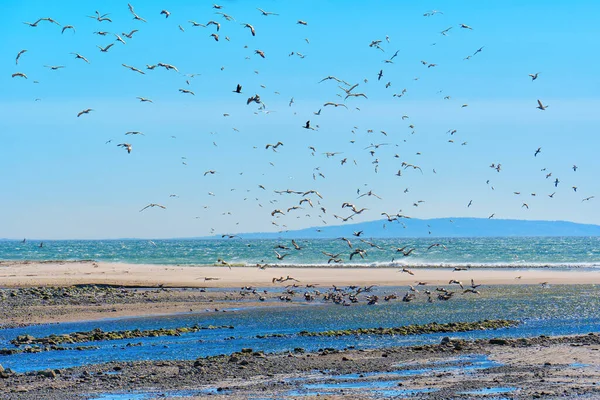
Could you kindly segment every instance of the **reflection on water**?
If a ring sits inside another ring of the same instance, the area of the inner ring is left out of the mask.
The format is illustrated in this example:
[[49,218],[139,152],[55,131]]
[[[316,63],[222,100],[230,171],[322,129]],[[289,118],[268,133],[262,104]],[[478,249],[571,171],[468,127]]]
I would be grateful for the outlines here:
[[[0,356],[0,364],[19,372],[115,361],[179,359],[193,359],[210,355],[227,354],[246,348],[268,352],[281,352],[301,348],[311,352],[321,348],[370,348],[438,343],[446,334],[433,334],[410,336],[380,336],[302,337],[294,335],[302,330],[315,331],[377,327],[388,327],[435,322],[472,321],[487,319],[516,319],[521,321],[520,326],[493,331],[455,333],[448,336],[467,339],[499,337],[526,337],[543,335],[583,334],[600,330],[600,288],[593,285],[579,286],[553,286],[549,288],[533,285],[483,288],[481,296],[457,294],[451,301],[427,303],[424,295],[407,304],[398,300],[371,306],[360,303],[347,308],[317,301],[308,305],[299,299],[290,307],[247,308],[232,312],[189,314],[140,318],[130,318],[34,326],[22,328],[0,330],[0,348],[13,348],[9,341],[18,335],[29,334],[36,337],[90,330],[100,328],[105,331],[186,327],[196,325],[234,325],[234,330],[205,330],[174,337],[153,337],[92,343],[99,349],[80,351],[71,350]],[[405,293],[407,288],[378,288],[373,294]],[[256,335],[284,333],[290,337],[259,339]],[[79,343],[71,347],[88,344]]]

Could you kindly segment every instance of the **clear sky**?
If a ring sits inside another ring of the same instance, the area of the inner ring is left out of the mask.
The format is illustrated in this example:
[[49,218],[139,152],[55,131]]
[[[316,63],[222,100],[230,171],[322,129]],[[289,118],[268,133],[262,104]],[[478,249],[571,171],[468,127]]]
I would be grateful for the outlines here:
[[[382,212],[404,214],[415,218],[468,217],[561,220],[600,224],[600,187],[599,82],[597,73],[600,2],[592,1],[343,1],[220,1],[221,10],[206,1],[132,1],[136,13],[148,22],[134,20],[125,1],[88,1],[4,0],[0,21],[0,130],[2,138],[0,149],[0,237],[57,239],[61,238],[184,237],[237,232],[273,231],[343,223],[332,215],[347,217],[353,213],[340,205],[346,201],[368,209],[348,222],[380,219]],[[351,91],[368,96],[344,98],[343,83],[319,81],[330,74],[358,86]],[[273,190],[317,191],[322,195],[277,194]],[[305,197],[312,199],[314,209],[304,202],[301,209],[286,211]],[[145,67],[161,62],[176,66],[179,71]],[[62,26],[41,20],[35,28],[25,24],[49,16]],[[190,20],[205,24],[214,19],[221,26],[193,27]],[[94,20],[95,11],[108,15],[112,22]],[[259,93],[264,109],[246,99]],[[139,211],[150,202],[166,206]],[[323,106],[325,102],[344,103],[347,107]],[[379,195],[358,198],[357,190]],[[145,75],[122,67],[122,63],[140,69]],[[282,141],[276,152],[264,146]],[[69,53],[78,53],[90,60],[88,64]],[[131,143],[131,154],[117,144]],[[168,19],[159,13],[165,6],[171,14]],[[263,16],[256,8],[280,14]],[[308,119],[315,131],[302,128]],[[90,108],[94,110],[77,118],[78,112]],[[548,109],[536,109],[538,98]],[[403,162],[421,167],[403,169]],[[148,97],[153,103],[139,101],[136,97]],[[254,25],[255,37],[244,24]],[[218,10],[236,19],[229,22]],[[232,92],[241,83],[242,95]],[[535,82],[527,75],[540,72]],[[118,33],[126,43],[114,42]],[[270,216],[278,208],[286,214]],[[136,29],[131,39],[122,35]],[[501,164],[500,173],[489,166]],[[54,71],[44,66],[65,66]],[[135,130],[145,135],[124,135]],[[368,45],[378,39],[380,48]],[[17,64],[14,57],[25,49]],[[98,49],[113,44],[106,53]],[[254,50],[264,50],[264,60]],[[11,74],[26,73],[27,79]],[[340,153],[328,158],[326,152]]]

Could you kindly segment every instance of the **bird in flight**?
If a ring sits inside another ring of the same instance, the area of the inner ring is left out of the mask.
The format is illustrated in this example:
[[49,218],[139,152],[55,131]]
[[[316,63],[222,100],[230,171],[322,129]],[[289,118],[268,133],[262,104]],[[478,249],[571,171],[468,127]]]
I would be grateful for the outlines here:
[[541,151],[541,147],[540,147],[535,151],[534,156],[536,157]]
[[306,129],[315,130],[314,128],[310,126],[310,120],[306,121],[305,125],[303,125],[303,128]]
[[166,207],[160,204],[152,203],[149,204],[142,208],[139,212],[141,212],[148,208],[158,207],[164,209],[166,209]]
[[85,109],[81,111],[77,114],[77,117],[79,117],[84,114],[88,114],[90,112],[95,110],[89,108],[87,109]]
[[[76,59],[80,59],[84,61],[89,64],[89,61],[83,56],[78,53],[70,53],[76,56],[75,57]],[[112,44],[108,46],[108,47],[112,46]]]
[[28,79],[26,75],[27,74],[25,74],[21,72],[17,72],[13,74],[12,73],[12,78],[19,77],[23,78]]
[[264,16],[275,15],[279,15],[279,14],[272,12],[264,11],[263,9],[259,8],[256,9]]
[[134,33],[138,32],[138,30],[136,29],[133,30],[129,32],[131,33],[126,34],[128,33],[123,33],[121,34],[129,39],[132,39]]
[[122,64],[122,66],[131,70],[135,72],[137,72],[141,74],[145,74],[146,73],[132,66],[126,65],[127,64]]
[[538,106],[537,108],[541,110],[545,110],[550,106],[546,105],[545,107],[539,99],[536,101],[538,102]]
[[247,23],[242,24],[245,28],[249,28],[251,32],[252,36],[256,36],[255,28],[251,25]]
[[109,13],[100,15],[99,11],[95,11],[96,16],[87,16],[90,18],[95,19],[99,22],[108,21],[108,22],[112,22],[112,20],[106,16],[110,15]]
[[527,76],[531,77],[532,81],[536,80],[538,77],[539,72],[534,73],[536,74],[530,74]]
[[134,21],[135,20],[139,20],[143,22],[148,22],[145,19],[140,17],[136,14],[132,5],[128,3],[128,6],[129,10],[133,16]]
[[148,102],[152,103],[154,102],[150,99],[142,97],[135,97],[141,101],[139,102]]
[[[97,46],[100,50],[102,52],[108,52],[109,49],[113,46],[114,46],[114,43],[112,43],[110,44],[105,47]],[[80,58],[78,57],[77,57],[75,58]]]
[[22,55],[26,52],[28,51],[25,49],[20,51],[19,52],[17,55],[15,60],[17,65],[18,65],[19,60]]
[[128,143],[122,143],[117,145],[118,147],[122,147],[126,149],[129,155],[131,153],[132,149],[132,145]]

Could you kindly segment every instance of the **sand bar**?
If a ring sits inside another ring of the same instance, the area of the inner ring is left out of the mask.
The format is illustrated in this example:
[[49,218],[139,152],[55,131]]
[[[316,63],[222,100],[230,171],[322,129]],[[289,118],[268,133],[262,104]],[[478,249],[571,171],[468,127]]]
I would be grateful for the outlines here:
[[452,278],[468,284],[472,278],[477,284],[494,285],[527,284],[539,284],[543,282],[550,284],[600,284],[600,271],[587,269],[567,270],[553,270],[548,268],[526,269],[504,269],[474,268],[464,271],[455,271],[451,268],[423,269],[417,268],[411,269],[413,276],[396,268],[301,268],[269,267],[265,269],[250,267],[156,265],[94,262],[90,261],[64,262],[47,262],[1,261],[0,266],[0,287],[65,286],[80,284],[104,284],[130,286],[153,287],[161,285],[168,287],[211,287],[234,288],[245,286],[255,286],[266,287],[293,284],[294,280],[282,283],[272,282],[273,278],[285,277],[289,276],[298,280],[299,284],[338,285],[363,285],[400,286],[424,282],[430,285],[447,285]]

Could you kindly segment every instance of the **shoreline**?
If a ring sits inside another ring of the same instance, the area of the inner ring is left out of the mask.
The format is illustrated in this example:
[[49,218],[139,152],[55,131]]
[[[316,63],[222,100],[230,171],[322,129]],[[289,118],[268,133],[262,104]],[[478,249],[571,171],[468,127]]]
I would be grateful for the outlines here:
[[[0,288],[17,288],[50,286],[57,287],[64,287],[76,285],[110,285],[118,287],[225,288],[238,288],[246,286],[261,287],[279,287],[291,284],[333,285],[344,286],[352,285],[403,286],[414,285],[420,282],[425,282],[429,285],[447,285],[450,280],[461,280],[467,286],[472,278],[477,284],[488,285],[567,284],[600,284],[600,270],[576,269],[569,270],[544,268],[468,268],[458,271],[451,267],[430,268],[406,267],[413,275],[402,271],[403,267],[354,267],[350,268],[336,267],[308,267],[304,268],[279,266],[262,269],[251,267],[204,266],[112,263],[85,261],[0,261]],[[289,277],[294,278],[280,283],[272,279]]]

